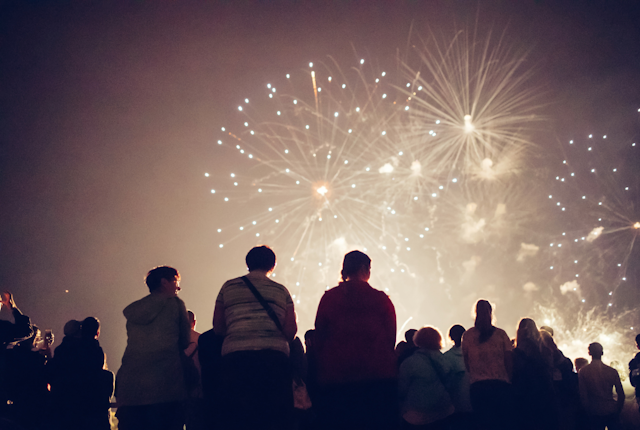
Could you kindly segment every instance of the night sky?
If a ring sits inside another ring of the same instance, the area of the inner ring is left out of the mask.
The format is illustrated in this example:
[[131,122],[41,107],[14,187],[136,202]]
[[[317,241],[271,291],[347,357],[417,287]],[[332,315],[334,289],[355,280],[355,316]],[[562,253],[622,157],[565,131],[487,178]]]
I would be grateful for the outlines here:
[[355,51],[384,65],[405,49],[410,35],[425,35],[467,26],[506,32],[509,43],[528,52],[545,105],[542,112],[549,118],[548,126],[536,135],[536,143],[543,146],[586,133],[614,135],[621,139],[638,139],[640,94],[640,8],[635,1],[586,0],[582,1],[344,1],[192,1],[188,2],[10,1],[0,2],[0,240],[0,288],[12,291],[19,307],[42,329],[52,328],[59,345],[63,323],[93,315],[103,322],[101,341],[112,371],[118,368],[126,340],[123,307],[148,293],[142,278],[151,267],[164,264],[176,267],[182,274],[182,298],[198,317],[198,331],[210,329],[215,298],[224,280],[243,274],[245,248],[218,248],[214,230],[216,220],[226,215],[212,197],[203,175],[234,161],[219,158],[212,144],[240,100],[255,93],[273,78],[333,55],[339,63],[353,61]]

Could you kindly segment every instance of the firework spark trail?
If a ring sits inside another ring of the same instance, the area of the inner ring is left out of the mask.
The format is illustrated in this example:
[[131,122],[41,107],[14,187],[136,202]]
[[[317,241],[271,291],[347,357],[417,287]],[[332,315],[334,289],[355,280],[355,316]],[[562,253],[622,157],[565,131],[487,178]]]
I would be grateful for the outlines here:
[[[236,209],[239,214],[227,228],[219,228],[220,247],[239,239],[272,245],[280,258],[276,278],[290,288],[301,316],[313,317],[321,293],[338,278],[341,254],[356,248],[367,252],[373,259],[372,285],[390,293],[401,321],[424,313],[445,314],[442,304],[484,291],[479,288],[472,291],[458,289],[463,282],[493,286],[495,281],[480,280],[476,267],[496,278],[505,274],[489,265],[535,258],[530,251],[521,259],[520,236],[529,222],[525,188],[520,186],[527,168],[524,162],[533,147],[526,134],[540,117],[533,116],[538,108],[531,90],[526,87],[529,72],[524,69],[524,56],[515,56],[501,41],[470,42],[465,33],[458,33],[451,43],[433,48],[424,45],[418,56],[425,71],[419,74],[406,63],[404,77],[378,71],[361,63],[344,70],[333,60],[267,85],[265,94],[245,100],[218,142],[222,150],[234,150],[240,161],[224,166],[227,176],[212,192],[215,198]],[[486,218],[483,230],[467,242],[455,231],[464,228],[469,203],[477,204],[472,217]],[[493,258],[468,258],[490,253],[499,254]],[[513,285],[509,279],[499,285]]]
[[402,278],[412,275],[398,252],[408,252],[409,248],[401,241],[402,219],[396,209],[397,203],[385,200],[385,188],[379,169],[382,164],[381,154],[390,154],[393,148],[386,130],[398,112],[388,95],[392,89],[384,83],[385,73],[374,73],[362,66],[363,61],[345,73],[335,64],[303,72],[297,76],[287,75],[286,83],[292,88],[283,92],[280,85],[267,84],[266,98],[246,100],[238,109],[236,125],[222,128],[223,136],[217,143],[224,148],[233,148],[246,159],[235,166],[225,166],[230,172],[227,180],[211,193],[218,198],[231,203],[242,204],[244,209],[251,205],[252,218],[240,217],[227,228],[217,229],[223,239],[220,247],[242,237],[255,237],[255,241],[273,245],[283,263],[278,268],[278,279],[290,287],[299,305],[312,307],[307,314],[314,315],[319,294],[338,277],[340,255],[354,248],[364,249],[374,259],[374,278],[385,291],[393,290],[393,285],[403,285]]
[[[568,145],[562,145],[564,160],[557,171],[555,192],[549,194],[549,199],[559,212],[559,219],[563,221],[563,235],[549,245],[555,256],[554,269],[556,273],[555,280],[566,283],[572,277],[575,281],[575,289],[563,290],[563,296],[568,291],[575,291],[578,301],[592,307],[597,303],[602,303],[605,311],[611,311],[616,301],[616,292],[627,283],[627,274],[639,230],[636,226],[640,215],[637,211],[636,197],[639,191],[637,176],[631,161],[639,156],[634,144],[613,141],[605,136],[597,139],[590,135],[587,139],[571,140]],[[624,309],[625,303],[619,303]]]
[[627,361],[638,351],[634,347],[635,328],[630,325],[633,318],[632,312],[627,311],[615,316],[605,315],[593,308],[577,314],[572,314],[569,319],[555,307],[548,307],[538,304],[533,311],[533,316],[540,325],[552,326],[554,333],[554,338],[558,346],[564,355],[574,360],[579,357],[588,358],[588,344],[598,342],[603,345],[605,353],[604,357],[605,361],[617,369],[623,381],[628,374]]
[[492,160],[507,148],[514,148],[517,153],[532,145],[526,132],[531,131],[534,123],[544,119],[536,114],[540,107],[536,100],[536,89],[530,87],[531,69],[526,68],[526,55],[513,52],[504,42],[505,32],[495,41],[490,34],[484,42],[476,40],[476,35],[469,36],[467,32],[459,31],[451,42],[441,42],[433,34],[428,42],[422,42],[417,52],[420,63],[418,68],[406,63],[404,67],[407,79],[412,83],[410,90],[405,92],[410,100],[411,125],[407,136],[414,141],[415,152],[421,154],[427,165],[449,176],[455,171],[466,173],[481,166],[484,160]]

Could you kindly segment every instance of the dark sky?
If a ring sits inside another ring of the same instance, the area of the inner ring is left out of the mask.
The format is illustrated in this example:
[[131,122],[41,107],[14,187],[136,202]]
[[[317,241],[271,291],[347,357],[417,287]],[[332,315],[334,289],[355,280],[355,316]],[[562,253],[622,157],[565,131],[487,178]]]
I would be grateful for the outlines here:
[[352,59],[354,48],[384,64],[405,48],[410,34],[421,35],[479,23],[479,28],[507,29],[508,40],[518,48],[531,50],[530,60],[537,68],[536,78],[550,103],[546,109],[556,134],[562,137],[586,130],[634,134],[640,105],[640,11],[636,1],[575,0],[501,1],[288,1],[142,1],[120,2],[80,1],[3,1],[0,6],[0,288],[12,290],[20,308],[42,328],[52,328],[60,343],[64,321],[94,315],[103,322],[102,342],[113,370],[118,368],[126,339],[121,309],[147,293],[142,278],[149,268],[163,263],[177,267],[183,275],[181,298],[198,314],[200,332],[210,328],[215,297],[223,281],[243,272],[244,249],[220,253],[213,239],[212,221],[221,213],[210,198],[203,174],[220,164],[211,148],[216,132],[238,102],[274,77],[331,55],[339,59]]

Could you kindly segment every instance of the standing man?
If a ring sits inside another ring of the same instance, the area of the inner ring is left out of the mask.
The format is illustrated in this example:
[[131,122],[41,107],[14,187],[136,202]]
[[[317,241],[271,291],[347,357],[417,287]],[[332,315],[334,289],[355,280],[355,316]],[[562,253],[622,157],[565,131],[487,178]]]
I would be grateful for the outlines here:
[[161,266],[150,270],[145,278],[150,294],[126,307],[123,312],[127,320],[127,345],[116,379],[117,416],[120,430],[182,430],[184,423],[184,402],[187,397],[187,393],[181,355],[190,342],[190,327],[184,302],[176,296],[180,290],[180,274],[173,267]]
[[[602,362],[603,348],[600,343],[590,343],[588,349],[593,361],[579,371],[579,387],[581,403],[588,417],[589,429],[596,430],[604,430],[605,426],[610,430],[620,430],[619,416],[624,404],[625,396],[618,373],[615,369],[606,365]],[[614,387],[618,399],[614,399],[612,392]]]

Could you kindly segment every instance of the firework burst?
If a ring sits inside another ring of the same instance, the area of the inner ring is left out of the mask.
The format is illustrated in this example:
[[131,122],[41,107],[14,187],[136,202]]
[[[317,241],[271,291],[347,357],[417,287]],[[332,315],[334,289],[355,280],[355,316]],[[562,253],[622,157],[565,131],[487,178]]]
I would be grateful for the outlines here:
[[[445,41],[433,35],[427,42],[419,41],[416,53],[420,64],[416,67],[406,62],[404,66],[405,76],[412,85],[405,91],[410,103],[411,122],[406,132],[414,144],[414,150],[436,171],[447,175],[473,173],[482,178],[494,179],[501,173],[508,173],[517,167],[517,162],[532,145],[528,135],[535,123],[543,118],[536,114],[540,107],[536,95],[539,91],[531,86],[532,71],[526,64],[526,55],[515,52],[504,43],[505,34],[495,40],[491,35],[482,41],[477,40],[476,35],[460,30],[451,41]],[[501,164],[499,169],[496,160],[501,158]]]

